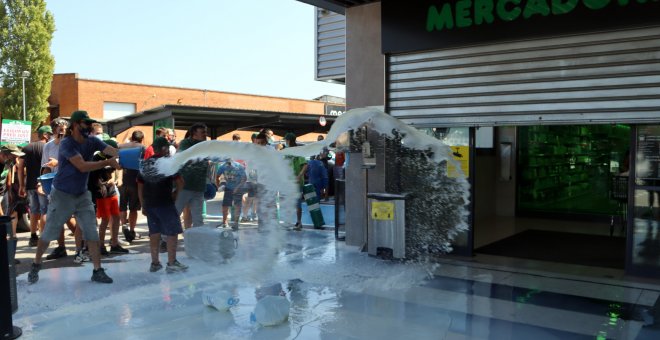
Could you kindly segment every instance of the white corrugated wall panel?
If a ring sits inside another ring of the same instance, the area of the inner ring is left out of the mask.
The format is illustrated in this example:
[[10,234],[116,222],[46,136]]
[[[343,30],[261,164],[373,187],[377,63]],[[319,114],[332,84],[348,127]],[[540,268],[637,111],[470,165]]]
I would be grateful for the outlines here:
[[390,114],[412,124],[440,126],[465,125],[513,125],[591,123],[626,123],[660,121],[660,26],[625,30],[461,48],[388,56],[388,106]]
[[344,15],[317,8],[316,13],[316,80],[331,80],[343,82],[345,78],[346,66],[346,24]]

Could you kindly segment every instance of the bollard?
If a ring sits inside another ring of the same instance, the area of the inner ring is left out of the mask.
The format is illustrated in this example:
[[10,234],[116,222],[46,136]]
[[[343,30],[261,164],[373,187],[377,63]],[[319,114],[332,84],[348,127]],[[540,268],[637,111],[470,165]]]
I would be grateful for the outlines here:
[[318,197],[316,195],[316,191],[313,185],[309,184],[305,184],[303,188],[303,195],[313,222],[314,228],[321,229],[325,223],[323,217]]
[[[7,229],[11,227],[11,218],[3,215],[0,219],[0,339],[15,339],[21,336],[22,330],[18,327],[13,326],[12,314],[17,308],[16,302],[12,306],[12,295],[16,301],[15,268],[14,265],[15,245],[11,253],[8,246],[7,237]],[[14,275],[10,277],[10,263]]]

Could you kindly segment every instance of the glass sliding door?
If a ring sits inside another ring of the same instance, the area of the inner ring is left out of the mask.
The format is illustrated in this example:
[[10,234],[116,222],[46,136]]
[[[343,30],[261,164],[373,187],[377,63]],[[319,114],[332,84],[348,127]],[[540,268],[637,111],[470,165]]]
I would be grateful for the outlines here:
[[[421,130],[430,135],[442,141],[452,149],[452,157],[457,161],[460,166],[460,170],[466,177],[470,185],[470,203],[468,208],[469,212],[468,220],[469,230],[457,234],[451,244],[453,249],[451,254],[465,256],[471,256],[473,251],[473,224],[474,206],[473,202],[474,194],[474,183],[473,179],[474,167],[476,129],[468,127],[445,127],[441,128],[422,128]],[[447,174],[449,178],[459,176],[458,171],[454,165],[447,164]],[[490,137],[490,147],[492,147],[492,129],[490,135],[483,134],[484,144]]]
[[632,226],[628,231],[627,272],[642,276],[660,276],[660,125],[644,125],[636,127],[634,144],[635,148],[634,167],[632,168],[634,179],[634,184],[630,190],[631,196],[629,200],[628,219],[628,225]]

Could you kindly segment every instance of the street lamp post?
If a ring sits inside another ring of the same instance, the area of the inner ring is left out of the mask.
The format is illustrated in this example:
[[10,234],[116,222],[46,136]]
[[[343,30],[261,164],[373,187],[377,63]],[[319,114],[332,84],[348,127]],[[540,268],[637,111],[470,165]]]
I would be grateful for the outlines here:
[[30,76],[30,72],[28,71],[23,71],[21,76],[22,80],[22,87],[23,107],[23,121],[27,120],[26,119],[26,105],[25,86],[25,79],[29,77]]

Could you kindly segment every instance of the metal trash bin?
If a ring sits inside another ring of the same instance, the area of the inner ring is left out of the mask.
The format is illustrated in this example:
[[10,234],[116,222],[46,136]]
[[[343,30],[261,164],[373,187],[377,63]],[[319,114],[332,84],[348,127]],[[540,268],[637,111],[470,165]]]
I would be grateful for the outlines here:
[[405,203],[406,195],[383,193],[368,193],[368,254],[387,259],[405,259]]
[[16,239],[7,240],[8,231],[11,231],[11,218],[3,215],[0,219],[0,310],[11,310],[11,313],[0,313],[0,338],[5,339],[14,339],[18,337],[22,334],[22,330],[18,327],[13,326],[12,321],[12,314],[18,310],[16,283],[16,269],[14,264],[16,248]]

